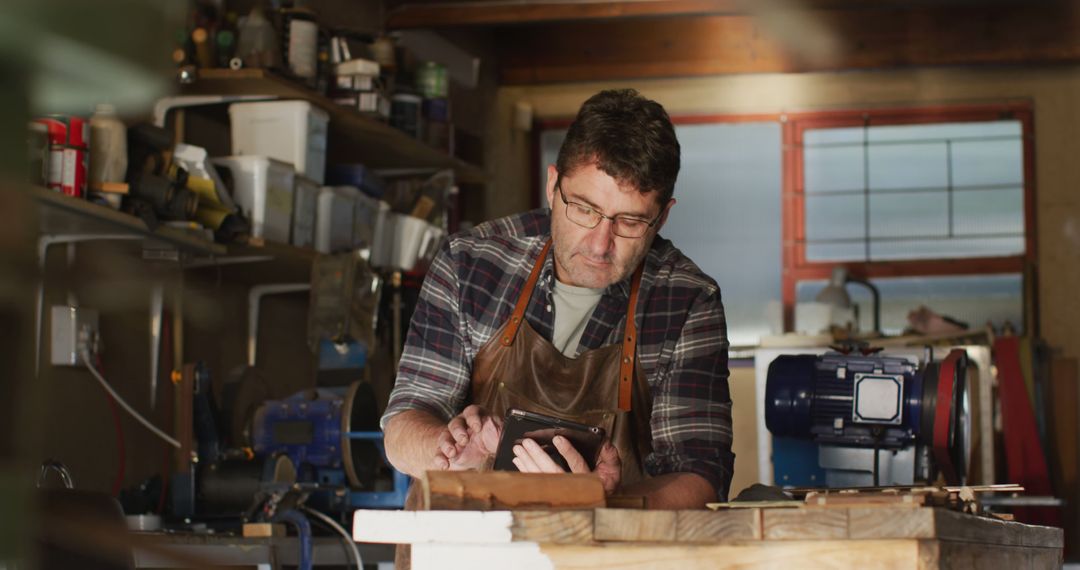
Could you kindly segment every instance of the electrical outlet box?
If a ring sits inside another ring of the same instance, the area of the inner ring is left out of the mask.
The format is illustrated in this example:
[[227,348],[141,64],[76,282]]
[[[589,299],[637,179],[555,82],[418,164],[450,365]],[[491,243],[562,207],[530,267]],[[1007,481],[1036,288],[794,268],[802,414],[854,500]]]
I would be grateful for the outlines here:
[[87,343],[96,343],[98,332],[98,311],[86,308],[60,305],[51,307],[51,364],[58,366],[84,366],[84,361],[81,356],[81,352],[84,347],[88,348],[91,353],[94,349],[92,345],[87,347]]

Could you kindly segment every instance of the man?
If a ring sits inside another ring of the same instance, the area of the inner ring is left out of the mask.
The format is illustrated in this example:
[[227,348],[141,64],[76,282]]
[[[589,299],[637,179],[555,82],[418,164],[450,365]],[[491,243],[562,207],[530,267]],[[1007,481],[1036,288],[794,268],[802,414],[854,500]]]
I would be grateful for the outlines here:
[[[602,447],[595,469],[607,492],[645,496],[649,508],[700,508],[707,502],[726,499],[733,466],[726,327],[718,285],[658,234],[675,202],[672,195],[680,164],[680,149],[671,121],[661,106],[631,90],[604,91],[586,100],[569,129],[555,165],[548,166],[546,192],[551,207],[489,222],[450,238],[431,265],[413,317],[390,402],[382,421],[388,458],[396,468],[417,478],[426,470],[486,468],[496,448],[505,411],[514,407],[603,427],[611,440]],[[534,441],[515,446],[515,465],[524,472],[563,471]],[[553,441],[573,472],[589,472],[589,466],[564,437]]]

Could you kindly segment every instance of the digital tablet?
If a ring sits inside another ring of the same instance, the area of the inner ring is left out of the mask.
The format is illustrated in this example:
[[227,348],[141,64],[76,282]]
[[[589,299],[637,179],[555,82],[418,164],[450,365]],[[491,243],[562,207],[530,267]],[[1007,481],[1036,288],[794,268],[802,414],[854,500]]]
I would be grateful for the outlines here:
[[507,413],[493,469],[505,471],[519,471],[513,462],[514,456],[513,447],[526,438],[533,440],[541,446],[556,463],[569,472],[569,468],[565,459],[552,442],[554,436],[559,435],[566,437],[586,461],[591,471],[595,468],[601,445],[605,437],[604,429],[518,409],[510,409]]

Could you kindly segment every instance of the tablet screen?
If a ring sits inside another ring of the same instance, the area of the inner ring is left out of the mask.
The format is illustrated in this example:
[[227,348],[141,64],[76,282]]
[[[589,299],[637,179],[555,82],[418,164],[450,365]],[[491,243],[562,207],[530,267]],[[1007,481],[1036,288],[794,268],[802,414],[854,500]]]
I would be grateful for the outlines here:
[[507,414],[493,469],[507,471],[519,471],[513,463],[513,447],[526,439],[533,439],[563,470],[570,471],[566,461],[551,440],[557,435],[565,436],[585,460],[591,470],[595,468],[598,454],[606,432],[601,428],[517,409],[510,409]]

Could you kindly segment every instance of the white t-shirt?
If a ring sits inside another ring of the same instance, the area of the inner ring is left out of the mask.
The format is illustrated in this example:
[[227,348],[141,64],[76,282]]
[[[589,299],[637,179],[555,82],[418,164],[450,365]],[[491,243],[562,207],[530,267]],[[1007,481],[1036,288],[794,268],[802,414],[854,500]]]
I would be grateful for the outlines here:
[[605,289],[592,289],[568,285],[560,282],[556,278],[552,297],[555,305],[554,332],[552,341],[555,347],[565,355],[571,358],[576,357],[578,345],[592,313],[602,297]]

